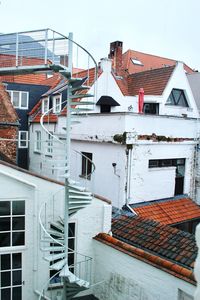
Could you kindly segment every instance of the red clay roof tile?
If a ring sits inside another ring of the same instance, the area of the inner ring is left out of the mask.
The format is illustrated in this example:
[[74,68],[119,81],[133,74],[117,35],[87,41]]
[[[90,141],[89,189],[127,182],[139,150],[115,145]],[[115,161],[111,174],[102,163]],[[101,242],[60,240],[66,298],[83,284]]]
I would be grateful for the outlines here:
[[157,201],[147,202],[143,204],[141,203],[137,205],[132,205],[132,207],[136,213],[140,216],[144,218],[151,219],[167,225],[185,222],[192,219],[196,219],[200,218],[200,207],[189,198],[182,198],[180,199],[170,199],[161,201]]
[[[128,71],[130,75],[131,74],[144,71],[153,69],[162,68],[166,66],[172,66],[176,65],[176,60],[166,58],[137,51],[128,49],[123,55],[122,62],[122,68]],[[184,63],[184,68],[188,73],[192,73],[194,72],[190,67],[185,64]],[[140,61],[141,65],[134,64],[131,59],[136,59]]]

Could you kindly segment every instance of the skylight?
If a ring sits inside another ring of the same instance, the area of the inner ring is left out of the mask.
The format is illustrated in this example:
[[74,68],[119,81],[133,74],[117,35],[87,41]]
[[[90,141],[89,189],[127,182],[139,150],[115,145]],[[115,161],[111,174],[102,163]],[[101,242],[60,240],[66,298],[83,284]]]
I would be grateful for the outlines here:
[[144,66],[143,65],[142,63],[139,59],[135,58],[131,58],[133,64],[138,65]]

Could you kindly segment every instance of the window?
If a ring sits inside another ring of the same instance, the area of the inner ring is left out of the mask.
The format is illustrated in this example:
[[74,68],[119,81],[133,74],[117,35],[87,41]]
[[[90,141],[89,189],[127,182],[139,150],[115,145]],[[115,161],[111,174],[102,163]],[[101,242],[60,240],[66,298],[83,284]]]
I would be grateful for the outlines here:
[[182,171],[182,167],[186,166],[185,165],[185,159],[183,158],[179,158],[181,159],[161,159],[153,160],[149,160],[149,168],[157,168],[166,167],[170,167],[174,166],[177,167],[177,173],[178,171],[180,172]]
[[111,111],[111,106],[109,105],[100,105],[100,112],[103,113],[110,113]]
[[0,201],[0,247],[4,247],[19,246],[25,245],[25,201]]
[[190,295],[186,293],[181,290],[178,290],[178,300],[193,300],[194,299],[193,296]]
[[11,101],[13,105],[15,108],[24,109],[28,109],[29,95],[29,93],[28,92],[18,91],[8,91],[10,95],[11,99]]
[[46,150],[47,156],[48,154],[51,155],[53,151],[53,139],[52,132],[51,132],[47,134],[47,146]]
[[131,60],[133,64],[143,66],[142,62],[138,59],[136,58],[131,58]]
[[19,131],[18,146],[20,148],[28,148],[28,131]]
[[41,151],[41,131],[36,131],[35,134],[36,134],[35,147],[35,151],[41,152],[39,151]]
[[158,115],[159,113],[159,104],[157,103],[144,103],[143,109],[143,113],[146,114],[153,114]]
[[0,299],[13,300],[21,300],[22,298],[22,257],[21,253],[10,253],[8,254],[4,254],[0,255]]
[[91,179],[92,165],[92,153],[84,152],[82,152],[82,171],[81,176],[84,177],[89,180]]
[[180,89],[173,89],[167,100],[166,105],[170,105],[184,107],[189,107],[184,91]]
[[46,113],[49,109],[49,98],[44,98],[42,101],[42,113]]
[[53,100],[53,113],[59,113],[61,110],[61,95],[58,95],[54,97]]
[[[72,273],[74,272],[75,256],[75,252],[76,246],[75,242],[76,242],[75,238],[76,234],[76,225],[74,222],[70,222],[68,225],[68,250],[69,248],[68,255],[68,261],[69,269]],[[61,282],[61,278],[58,273],[56,276],[51,279],[50,283],[53,284],[59,283]],[[58,272],[57,270],[50,270],[50,278]],[[55,263],[60,260],[55,260],[50,263],[50,265]],[[56,230],[59,231],[59,229],[53,227],[55,226],[51,225],[51,228]],[[62,251],[58,251],[56,254],[62,253]],[[56,245],[52,243],[51,245],[53,246]]]

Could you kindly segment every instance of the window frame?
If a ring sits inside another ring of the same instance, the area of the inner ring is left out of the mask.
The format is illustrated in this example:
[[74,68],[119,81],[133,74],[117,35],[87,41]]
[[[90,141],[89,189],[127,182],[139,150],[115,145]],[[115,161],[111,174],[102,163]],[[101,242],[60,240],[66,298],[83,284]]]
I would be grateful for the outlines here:
[[[35,133],[35,147],[34,151],[40,153],[42,150],[41,136],[42,134],[41,135],[41,130],[36,130]],[[38,140],[38,133],[40,137]],[[38,146],[39,144],[39,148]]]
[[[43,114],[47,112],[48,112],[49,108],[49,97],[46,97],[42,99],[42,112]],[[45,107],[45,101],[47,103],[47,107]]]
[[46,155],[48,156],[52,156],[53,152],[53,138],[52,136],[53,132],[49,131],[49,133],[47,133],[46,148]]
[[[3,298],[2,291],[5,290],[10,290],[10,299],[13,299],[13,293],[14,289],[18,288],[19,289],[20,287],[20,295],[21,295],[20,299],[22,299],[22,293],[23,277],[22,258],[22,252],[14,252],[10,253],[5,252],[7,253],[1,253],[0,256],[0,262],[2,262],[3,257],[1,256],[8,256],[9,254],[9,264],[10,266],[4,269],[1,269],[0,267],[0,277],[2,277],[2,274],[6,273],[10,275],[10,284],[8,284],[4,286],[0,286],[0,298],[4,299]],[[14,264],[15,258],[14,260],[15,255],[20,255],[20,262],[19,266],[15,266]],[[18,277],[20,273],[20,282],[15,282],[16,278],[13,277],[16,276],[16,272],[18,272]]]
[[[28,147],[29,137],[29,133],[28,131],[20,130],[19,129],[18,136],[18,148],[23,149],[27,149]],[[24,139],[21,138],[21,134],[24,134],[25,132],[26,138]],[[25,145],[22,145],[23,142],[25,142]]]
[[[21,199],[19,200],[2,200],[0,203],[5,202],[9,203],[8,207],[9,213],[4,213],[4,214],[0,212],[0,222],[3,221],[5,227],[5,223],[6,219],[10,219],[6,221],[8,221],[8,225],[9,229],[8,228],[1,230],[0,231],[0,241],[2,241],[2,236],[6,234],[10,236],[8,236],[9,245],[1,246],[1,243],[0,245],[0,249],[14,248],[23,247],[26,245],[26,240],[25,235],[26,231],[26,205],[25,200]],[[16,203],[23,202],[23,213],[16,214],[14,211],[13,205],[14,201]],[[23,237],[24,242],[21,244],[16,245],[16,241],[14,245],[14,242],[13,237],[15,233],[23,233],[22,237]],[[15,221],[19,221],[18,225],[16,225]],[[23,228],[17,228],[20,224]],[[20,221],[22,221],[21,225]],[[20,220],[18,219],[21,218]]]
[[[81,170],[81,174],[80,177],[84,178],[88,180],[91,180],[92,167],[93,157],[93,153],[89,152],[85,152],[83,151],[81,152],[82,156]],[[87,157],[88,159],[85,158]]]
[[[166,104],[168,106],[183,108],[188,108],[186,109],[190,108],[186,95],[185,90],[176,88],[173,88],[170,93],[167,99]],[[178,104],[181,98],[181,96],[183,97],[185,104],[186,105],[180,105]],[[176,91],[180,92],[180,96],[179,94],[178,99],[177,101],[173,92],[178,92]],[[171,97],[173,99],[173,103],[168,101]]]
[[[143,106],[143,112],[144,114],[153,115],[159,115],[159,103],[151,102],[145,102]],[[145,110],[145,106],[148,106],[149,104],[149,111],[151,112],[146,112]],[[153,111],[154,109],[154,113]]]
[[[53,96],[53,113],[54,113],[56,114],[61,112],[62,100],[62,94],[58,94],[58,95]],[[56,102],[59,98],[59,104],[56,104]]]
[[[27,110],[29,106],[29,92],[27,91],[22,91],[12,90],[8,90],[8,92],[10,95],[11,101],[13,105],[14,108],[23,110]],[[20,94],[19,95],[19,99],[18,101],[19,101],[18,105],[14,105],[13,102],[14,98],[13,94],[16,93]],[[26,94],[27,95],[26,102],[26,106],[22,107],[22,94]]]

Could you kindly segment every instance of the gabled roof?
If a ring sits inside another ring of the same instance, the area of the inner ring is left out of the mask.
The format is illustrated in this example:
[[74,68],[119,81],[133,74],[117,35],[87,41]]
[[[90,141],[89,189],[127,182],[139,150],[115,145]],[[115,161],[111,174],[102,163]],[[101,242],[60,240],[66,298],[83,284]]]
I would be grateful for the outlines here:
[[[122,67],[123,69],[128,71],[129,74],[140,72],[153,69],[162,68],[168,66],[172,66],[176,65],[176,60],[166,58],[158,56],[129,49],[123,54],[122,61]],[[184,68],[187,73],[192,73],[194,72],[190,67],[185,64],[184,63]],[[138,60],[142,64],[133,64],[132,59]]]
[[145,219],[140,217],[121,216],[113,220],[112,227],[112,237],[105,234],[99,234],[95,239],[105,243],[122,252],[152,265],[173,275],[189,282],[195,284],[193,273],[194,262],[197,255],[197,248],[194,236],[190,234],[168,226],[159,223],[154,221]]
[[131,205],[133,209],[139,216],[159,222],[166,225],[170,225],[174,224],[181,223],[195,219],[200,219],[200,207],[189,198],[182,197],[180,198],[174,198],[147,202]]
[[6,90],[3,84],[0,81],[0,122],[4,122],[15,123],[18,121],[18,116],[11,102],[9,94]]
[[[87,77],[88,78],[85,83],[86,85],[91,86],[93,85],[96,79],[99,78],[102,73],[101,69],[100,71],[99,69],[96,75],[96,69],[94,68],[92,68],[88,70],[84,70],[76,73],[73,77],[76,78],[83,78]],[[97,78],[96,77],[97,75]]]
[[163,92],[175,68],[175,66],[170,66],[172,67],[167,67],[151,70],[138,73],[132,74],[127,77],[128,87],[128,91],[129,95],[138,95],[139,89],[143,87],[145,95],[162,95]]

